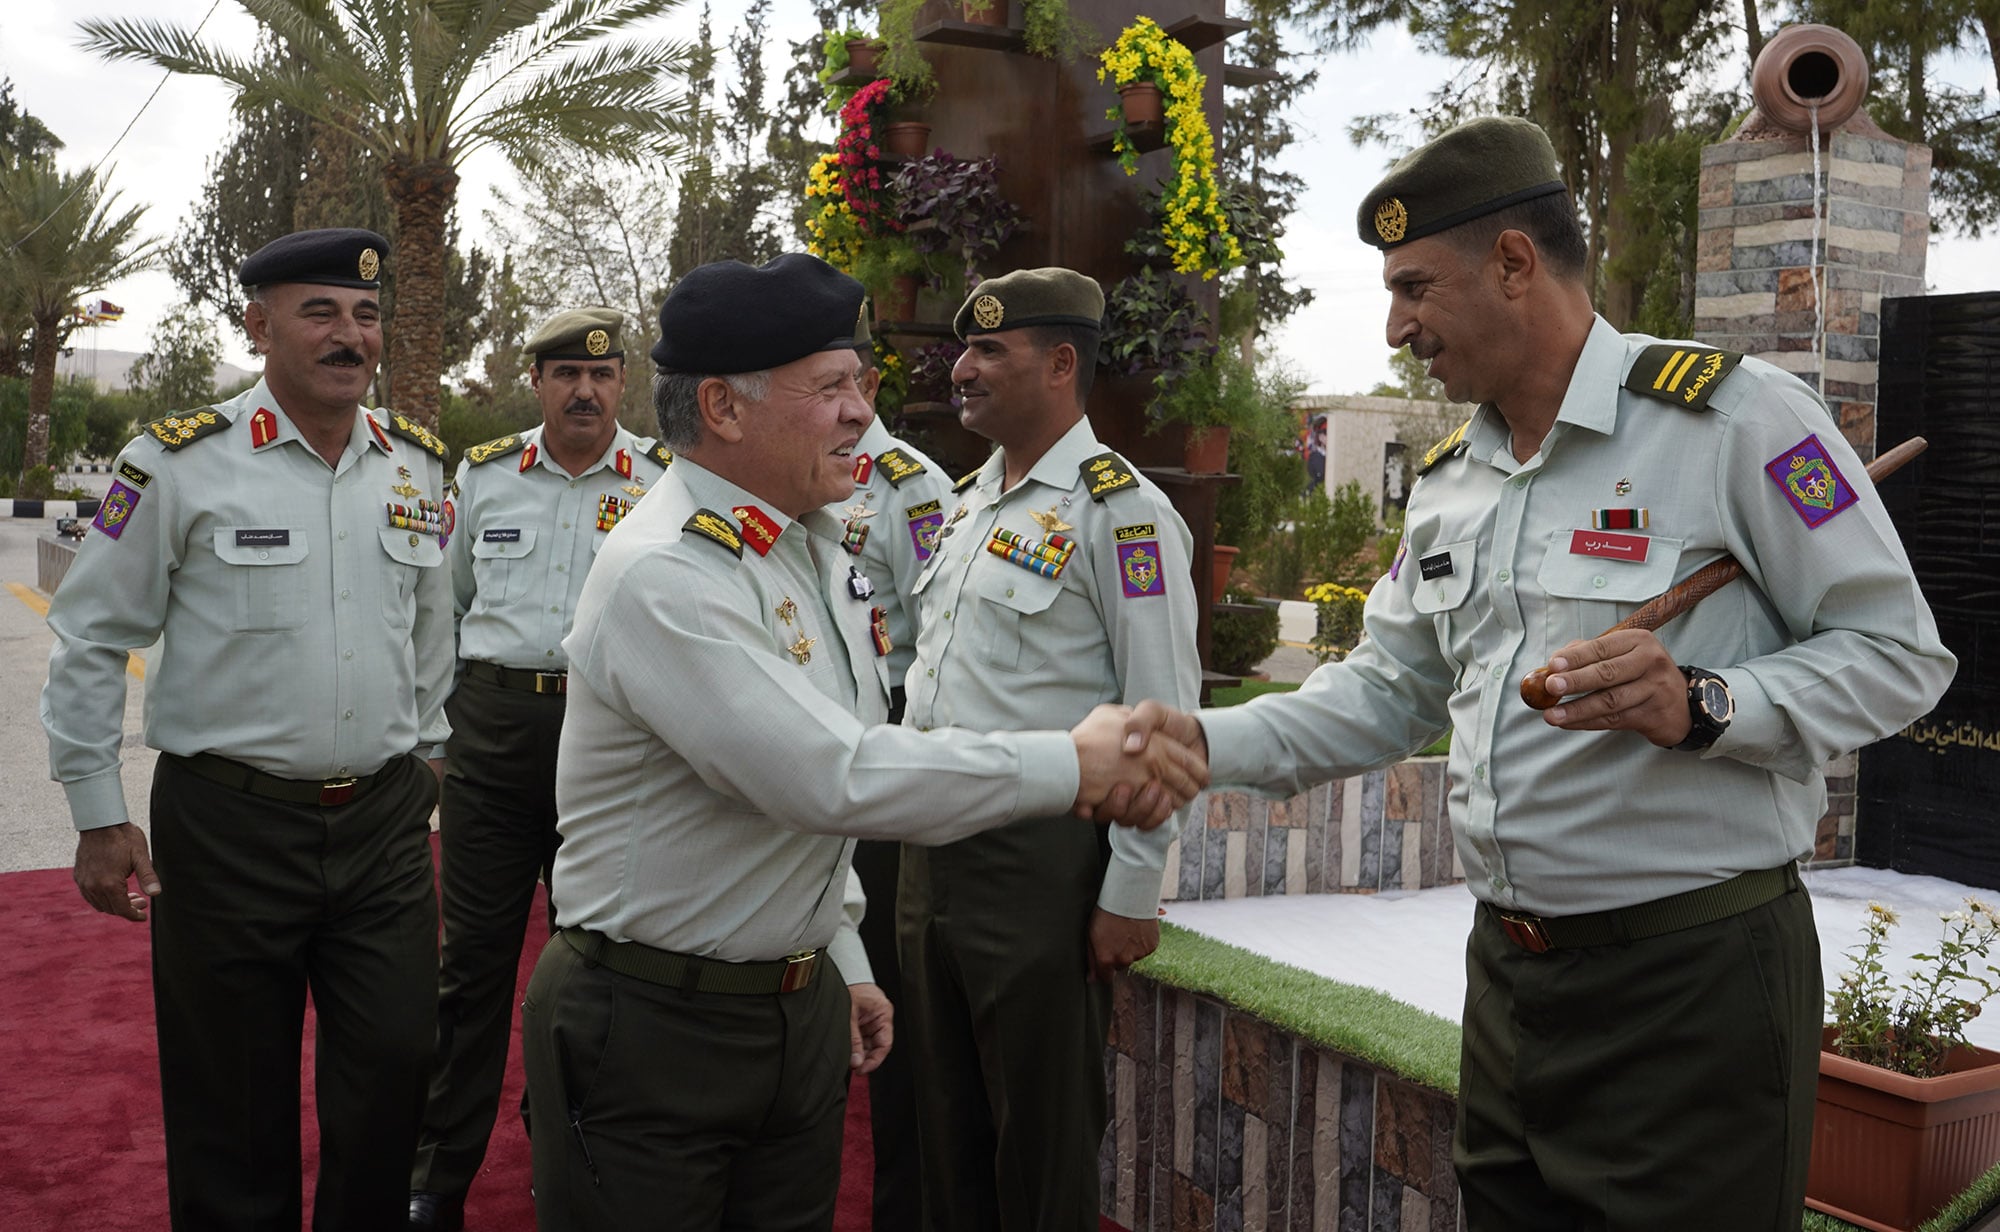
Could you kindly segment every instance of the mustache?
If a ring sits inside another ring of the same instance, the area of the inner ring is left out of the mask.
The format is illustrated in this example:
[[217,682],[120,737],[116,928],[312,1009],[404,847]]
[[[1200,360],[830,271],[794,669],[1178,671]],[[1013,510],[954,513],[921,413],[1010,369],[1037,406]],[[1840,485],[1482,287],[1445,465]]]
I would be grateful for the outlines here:
[[358,352],[351,348],[343,346],[322,356],[317,362],[321,364],[331,364],[338,363],[360,365],[365,362],[364,357]]
[[578,412],[601,412],[602,408],[599,403],[592,399],[579,399],[574,400],[564,408],[565,413]]

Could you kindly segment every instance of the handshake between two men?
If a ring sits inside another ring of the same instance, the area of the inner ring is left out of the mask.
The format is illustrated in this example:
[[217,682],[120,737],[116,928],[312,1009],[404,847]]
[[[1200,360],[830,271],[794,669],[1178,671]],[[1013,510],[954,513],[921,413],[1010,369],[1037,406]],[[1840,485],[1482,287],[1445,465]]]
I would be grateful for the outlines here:
[[1070,732],[1078,754],[1079,786],[1074,812],[1080,818],[1149,830],[1158,826],[1209,784],[1206,744],[1199,721],[1191,714],[1148,699],[1135,708],[1111,703],[1098,706]]

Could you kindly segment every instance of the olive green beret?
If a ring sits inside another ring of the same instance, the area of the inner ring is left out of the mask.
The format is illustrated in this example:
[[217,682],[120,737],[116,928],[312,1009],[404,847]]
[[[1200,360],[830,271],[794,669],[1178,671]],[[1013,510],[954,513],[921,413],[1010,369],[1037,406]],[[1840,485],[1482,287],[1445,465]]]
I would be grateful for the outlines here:
[[1045,267],[1015,271],[982,282],[973,290],[953,319],[957,338],[1040,325],[1075,325],[1101,330],[1105,299],[1097,280],[1063,267]]
[[603,307],[591,307],[560,312],[543,323],[523,344],[522,359],[529,363],[560,359],[586,360],[624,357],[620,336],[624,322],[623,314],[619,310]]
[[1551,141],[1539,126],[1517,117],[1485,117],[1460,124],[1403,157],[1361,201],[1356,224],[1362,241],[1385,250],[1430,235],[1526,201],[1564,191]]

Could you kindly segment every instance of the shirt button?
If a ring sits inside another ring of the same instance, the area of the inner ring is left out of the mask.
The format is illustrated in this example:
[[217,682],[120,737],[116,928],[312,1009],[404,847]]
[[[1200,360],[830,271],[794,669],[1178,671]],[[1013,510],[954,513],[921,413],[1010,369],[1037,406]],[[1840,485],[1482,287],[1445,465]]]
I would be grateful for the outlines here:
[[1474,773],[1475,779],[1484,781],[1486,768],[1483,762],[1475,766]]
[[1504,891],[1508,888],[1505,879],[1500,877],[1496,876],[1491,879],[1491,884],[1493,888],[1500,891]]
[[1504,672],[1504,667],[1500,665],[1496,665],[1491,670],[1491,676],[1496,681],[1502,679]]
[[1500,569],[1496,575],[1496,579],[1503,583],[1509,581],[1511,577],[1511,572],[1506,569]]
[[1594,577],[1592,583],[1594,588],[1603,588],[1606,584],[1605,576],[1599,575]]
[[566,566],[559,563],[556,567],[556,572],[566,572]]
[[270,555],[268,551],[259,550],[258,555],[258,559],[268,559]]
[[552,605],[549,609],[551,613],[560,613],[561,610],[560,606]]
[[1015,589],[1010,587],[1006,591],[1006,597],[1014,597],[1015,593]]
[[354,652],[350,649],[344,651],[342,656],[344,660],[353,660]]
[[947,610],[943,614],[943,619],[949,620],[951,617],[951,612]]
[[337,538],[344,541],[348,537],[348,533],[344,530],[338,532]]
[[354,712],[350,709],[343,711],[343,718],[352,720]]
[[550,649],[545,652],[545,657],[553,658],[555,653],[554,649]]
[[934,669],[927,669],[926,673],[927,677],[934,678],[935,674]]
[[571,528],[571,522],[565,521],[561,523],[562,528],[567,529]]
[[1524,476],[1515,478],[1512,482],[1512,486],[1518,489],[1523,488],[1527,485],[1528,481],[1527,477]]
[[347,588],[340,591],[340,598],[344,600],[350,598],[350,592]]

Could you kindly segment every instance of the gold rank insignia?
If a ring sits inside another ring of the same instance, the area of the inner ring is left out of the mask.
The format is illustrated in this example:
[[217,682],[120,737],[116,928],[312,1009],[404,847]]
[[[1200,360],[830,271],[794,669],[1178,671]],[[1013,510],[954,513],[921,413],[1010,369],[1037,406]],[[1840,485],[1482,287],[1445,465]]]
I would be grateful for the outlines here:
[[397,471],[401,482],[395,485],[391,489],[394,493],[407,499],[421,496],[421,490],[409,482],[412,476],[407,467],[398,466]]
[[1053,505],[1048,512],[1031,511],[1030,516],[1043,531],[1045,535],[1056,534],[1074,529],[1070,524],[1062,521],[1058,515],[1058,506]]
[[466,450],[465,457],[470,464],[477,466],[506,455],[522,447],[525,440],[517,434],[511,434],[481,444],[475,445]]
[[792,625],[796,618],[798,609],[794,600],[787,595],[775,609],[775,614],[782,623],[788,626]]
[[592,356],[602,356],[608,352],[610,345],[608,333],[602,329],[593,329],[586,335],[585,346],[588,354]]
[[646,489],[643,484],[635,481],[634,483],[622,485],[621,490],[636,498],[645,495]]
[[803,664],[809,663],[813,646],[816,645],[817,639],[802,634],[798,640],[786,648],[794,657],[798,663]]
[[441,460],[449,453],[444,443],[426,428],[402,415],[392,413],[389,417],[389,427],[392,432],[414,442]]
[[1380,203],[1373,214],[1373,222],[1378,235],[1386,243],[1395,243],[1401,240],[1407,232],[1408,214],[1406,208],[1398,198],[1391,197]]
[[899,486],[901,482],[926,470],[923,464],[905,454],[901,450],[892,448],[876,455],[876,463],[881,467],[893,486]]
[[1089,496],[1100,503],[1111,493],[1137,484],[1138,480],[1127,463],[1115,453],[1105,452],[1079,463],[1079,472],[1089,485]]
[[1695,411],[1705,411],[1715,388],[1742,360],[1742,353],[1682,346],[1666,343],[1647,346],[1633,364],[1623,384],[1628,391],[1673,403]]
[[168,416],[145,424],[146,430],[170,450],[176,450],[202,437],[222,431],[229,426],[228,421],[207,408],[184,416]]
[[990,294],[983,294],[974,301],[972,311],[975,320],[982,329],[992,330],[998,327],[1005,319],[1005,309],[1001,300]]
[[1426,474],[1434,467],[1446,458],[1455,455],[1466,447],[1466,434],[1471,422],[1469,418],[1450,434],[1430,447],[1426,452],[1418,469],[1419,476]]
[[380,258],[376,250],[371,247],[361,250],[357,264],[359,277],[364,280],[372,281],[376,279],[380,266]]
[[674,456],[664,445],[655,444],[646,454],[663,467],[670,467]]
[[704,508],[696,511],[683,526],[684,532],[692,532],[719,544],[741,559],[743,543],[734,524],[719,514]]

